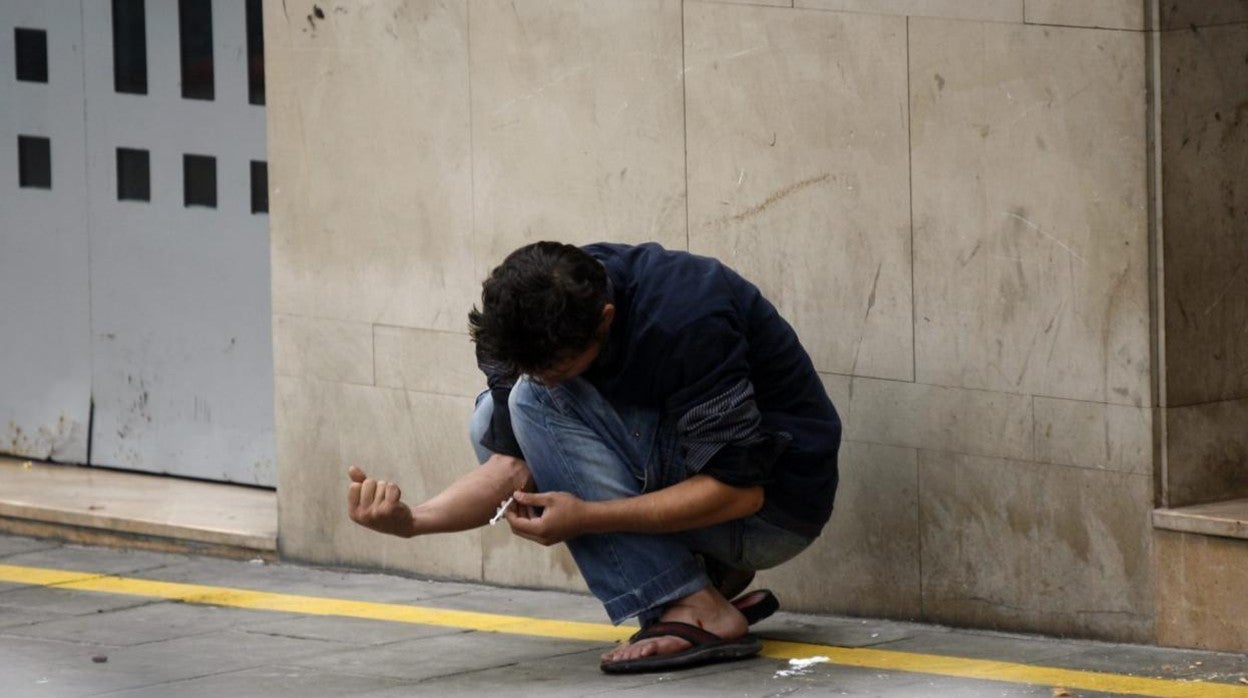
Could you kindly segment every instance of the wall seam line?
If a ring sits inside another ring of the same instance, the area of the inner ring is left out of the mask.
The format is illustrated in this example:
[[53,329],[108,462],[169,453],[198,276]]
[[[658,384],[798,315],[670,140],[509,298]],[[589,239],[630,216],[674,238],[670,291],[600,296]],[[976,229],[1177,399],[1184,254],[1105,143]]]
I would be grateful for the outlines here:
[[[470,233],[473,244],[473,253],[474,275],[479,261],[476,256],[480,254],[475,217],[476,209],[475,186],[475,122],[473,110],[471,26],[471,10],[472,0],[466,0],[465,5],[465,44],[466,72],[468,92],[468,112],[469,150],[468,155],[470,170]],[[486,581],[485,568],[485,537],[478,537],[478,579],[482,582]],[[410,397],[406,388],[403,388],[404,396],[409,406],[410,416]]]
[[686,243],[686,251],[692,252],[691,243],[690,216],[690,199],[688,142],[689,138],[688,123],[687,90],[687,66],[685,25],[686,5],[685,1],[681,0],[680,12],[681,34],[681,68],[680,75],[682,91],[682,143],[684,154],[684,197],[686,225],[685,231]]
[[[912,319],[911,327],[912,343],[912,368],[911,383],[917,383],[917,307],[915,289],[915,244],[913,156],[913,106],[911,86],[911,39],[910,30],[911,20],[909,16],[905,17],[906,71],[906,114],[907,136],[908,190],[910,240],[910,287]],[[915,517],[916,563],[918,575],[918,607],[920,619],[926,619],[924,586],[925,578],[923,567],[923,539],[921,459],[917,447],[914,451],[915,477]]]
[[915,281],[915,229],[914,206],[913,149],[913,107],[911,80],[912,69],[910,51],[910,16],[905,18],[906,36],[906,112],[908,175],[908,194],[910,241],[910,292],[911,300],[912,368],[911,382],[917,382],[917,305]]
[[79,3],[80,55],[80,74],[82,87],[83,149],[82,167],[84,188],[84,229],[86,237],[88,333],[87,339],[88,361],[88,432],[86,436],[86,465],[93,465],[94,450],[95,408],[94,394],[96,373],[95,366],[94,284],[93,279],[92,249],[91,198],[92,189],[90,185],[91,172],[89,164],[90,154],[88,103],[86,82],[87,78],[86,64],[87,56],[85,2]]
[[[1146,146],[1147,175],[1146,184],[1149,202],[1147,229],[1150,281],[1149,285],[1151,358],[1150,387],[1153,416],[1152,423],[1154,468],[1153,506],[1169,507],[1169,484],[1166,371],[1164,261],[1162,167],[1160,141],[1162,133],[1161,86],[1162,75],[1161,56],[1162,31],[1150,31],[1145,34]],[[1146,20],[1160,27],[1160,0],[1148,0]]]

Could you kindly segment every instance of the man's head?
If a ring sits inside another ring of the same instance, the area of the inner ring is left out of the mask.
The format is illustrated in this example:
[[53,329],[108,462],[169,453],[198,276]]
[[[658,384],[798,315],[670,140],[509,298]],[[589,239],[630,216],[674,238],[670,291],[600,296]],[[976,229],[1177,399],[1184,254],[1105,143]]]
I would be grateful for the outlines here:
[[470,333],[482,357],[513,375],[528,374],[547,384],[555,384],[576,376],[588,368],[600,350],[614,315],[614,306],[610,304],[605,268],[596,259],[575,246],[552,242],[537,242],[513,251],[483,282],[481,309],[473,308],[469,315]]

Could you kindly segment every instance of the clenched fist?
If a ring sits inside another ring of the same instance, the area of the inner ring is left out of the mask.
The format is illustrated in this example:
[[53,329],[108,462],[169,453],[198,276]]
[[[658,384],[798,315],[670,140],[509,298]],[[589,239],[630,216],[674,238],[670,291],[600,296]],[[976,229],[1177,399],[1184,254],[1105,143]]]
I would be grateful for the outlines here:
[[415,524],[411,510],[401,499],[401,490],[396,483],[370,478],[357,466],[349,466],[348,473],[351,483],[348,488],[348,512],[351,520],[370,529],[402,537],[411,537],[417,534]]

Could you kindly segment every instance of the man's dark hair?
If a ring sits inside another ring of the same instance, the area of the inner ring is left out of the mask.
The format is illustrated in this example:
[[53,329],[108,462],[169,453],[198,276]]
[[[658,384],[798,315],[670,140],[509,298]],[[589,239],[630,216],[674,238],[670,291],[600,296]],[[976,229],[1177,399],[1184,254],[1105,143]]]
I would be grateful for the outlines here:
[[538,242],[516,249],[483,282],[481,309],[473,308],[469,315],[469,328],[480,358],[511,376],[544,370],[558,361],[588,348],[595,338],[608,297],[606,271],[600,262],[576,246],[554,242]]

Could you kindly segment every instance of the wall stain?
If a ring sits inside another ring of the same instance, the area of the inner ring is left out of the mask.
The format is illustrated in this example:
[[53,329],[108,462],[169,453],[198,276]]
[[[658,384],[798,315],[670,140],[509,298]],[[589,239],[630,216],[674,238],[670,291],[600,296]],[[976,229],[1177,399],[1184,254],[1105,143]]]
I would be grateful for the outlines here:
[[774,192],[762,202],[736,215],[715,221],[718,223],[727,222],[739,222],[758,215],[779,201],[809,187],[825,182],[831,178],[831,173],[826,173],[788,185]]
[[[82,424],[62,413],[54,424],[38,426],[36,434],[31,434],[13,421],[9,421],[6,435],[0,443],[0,450],[15,456],[35,459],[56,461],[73,457],[75,444],[86,443]],[[77,451],[75,460],[81,460],[81,451]]]

